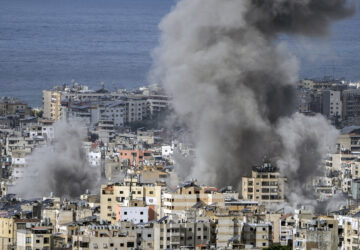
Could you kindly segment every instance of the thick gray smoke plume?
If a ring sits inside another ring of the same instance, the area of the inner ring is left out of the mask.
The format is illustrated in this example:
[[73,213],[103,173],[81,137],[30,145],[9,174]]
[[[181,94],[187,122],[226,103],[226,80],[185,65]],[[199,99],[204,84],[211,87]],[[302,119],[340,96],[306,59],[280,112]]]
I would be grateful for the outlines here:
[[285,33],[320,36],[326,34],[332,21],[350,16],[354,13],[355,8],[354,4],[347,4],[347,0],[181,0],[163,20],[160,27],[162,33],[160,46],[154,51],[155,65],[151,74],[152,80],[162,82],[169,94],[173,96],[173,105],[177,115],[183,119],[191,130],[195,142],[197,153],[195,163],[190,176],[198,178],[200,182],[221,186],[228,185],[239,186],[241,177],[250,174],[251,166],[261,163],[264,156],[271,157],[277,161],[281,171],[289,176],[292,194],[291,200],[296,200],[295,196],[307,196],[302,187],[303,181],[320,171],[319,164],[324,154],[330,150],[329,146],[335,145],[337,132],[324,118],[317,116],[309,118],[295,112],[295,87],[297,80],[297,61],[286,49],[285,45],[275,43],[278,33]]
[[11,192],[17,193],[24,198],[30,198],[47,196],[52,192],[57,196],[71,198],[78,198],[80,194],[84,194],[87,189],[92,190],[98,183],[100,176],[100,170],[90,167],[85,153],[82,148],[82,143],[86,135],[86,131],[80,123],[74,122],[68,123],[64,121],[59,121],[54,126],[55,138],[52,144],[36,149],[27,159],[28,166],[26,170],[26,174],[24,178],[19,179]]

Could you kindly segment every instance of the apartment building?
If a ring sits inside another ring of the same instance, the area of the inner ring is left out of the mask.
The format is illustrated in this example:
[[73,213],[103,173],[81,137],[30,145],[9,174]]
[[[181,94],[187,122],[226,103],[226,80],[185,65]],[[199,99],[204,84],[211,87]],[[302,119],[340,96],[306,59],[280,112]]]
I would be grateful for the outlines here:
[[313,215],[311,211],[301,209],[299,210],[295,210],[294,217],[296,223],[293,232],[293,249],[298,250],[318,249],[322,249],[337,250],[339,243],[339,237],[338,222],[335,217],[322,216],[318,216]]
[[127,98],[124,100],[126,113],[125,120],[128,122],[142,121],[146,116],[147,118],[147,107],[146,98],[144,97],[130,97],[132,98]]
[[119,226],[111,225],[91,225],[86,228],[84,228],[76,235],[72,235],[72,249],[77,250],[89,250],[112,249],[135,249],[136,245],[137,237],[136,230],[135,226],[129,223],[123,223]]
[[32,138],[38,138],[46,140],[48,139],[49,140],[54,139],[55,135],[54,133],[54,129],[52,126],[34,125],[30,125],[28,131],[29,129],[29,137]]
[[348,120],[357,119],[360,117],[360,89],[347,89],[349,90],[344,90],[342,95],[343,99],[343,117]]
[[36,226],[38,227],[33,227],[29,229],[21,229],[17,231],[17,250],[27,250],[34,249],[51,250],[52,227],[40,226]]
[[338,139],[338,143],[339,143],[342,151],[347,150],[351,152],[360,152],[360,126],[350,126],[344,128],[340,131],[341,133]]
[[123,206],[117,205],[116,210],[116,221],[127,221],[131,222],[135,224],[143,223],[147,223],[148,222],[150,217],[153,217],[154,213],[148,213],[150,212],[149,207],[145,206]]
[[256,249],[262,249],[268,247],[272,244],[273,240],[272,239],[272,224],[270,223],[244,223],[242,230],[242,243],[245,245],[250,245]]
[[203,187],[198,185],[196,181],[189,181],[184,183],[177,188],[175,192],[164,192],[163,197],[163,210],[164,214],[168,214],[180,212],[185,210],[191,208],[197,204],[202,205],[218,204],[220,206],[225,206],[225,202],[228,198],[230,200],[239,198],[239,193],[233,191],[229,188],[220,193],[216,188],[212,187]]
[[283,246],[291,246],[293,241],[293,230],[295,227],[296,221],[292,215],[290,214],[286,214],[280,217],[280,244]]
[[100,122],[98,121],[113,121],[115,127],[123,127],[126,122],[127,122],[126,117],[127,117],[126,112],[126,104],[122,101],[115,101],[113,102],[106,102],[98,104],[91,108],[91,124],[94,125],[98,123]]
[[341,95],[341,91],[326,90],[322,92],[322,102],[323,100],[322,107],[322,112],[326,117],[331,118],[337,117],[337,118],[341,120],[342,116],[342,106]]
[[138,167],[139,166],[146,160],[148,160],[152,159],[152,152],[149,150],[144,150],[137,148],[135,149],[123,149],[119,151],[119,157],[121,161],[128,161],[129,165]]
[[207,218],[181,218],[176,215],[166,216],[154,223],[154,249],[179,249],[181,246],[193,249],[197,246],[203,245],[208,247],[215,242],[214,230],[214,226],[212,222]]
[[25,103],[16,98],[6,97],[0,97],[0,116],[18,116],[22,118],[26,117],[31,115],[31,107],[30,107]]
[[149,145],[153,145],[155,142],[155,135],[154,131],[149,131],[142,129],[138,129],[137,132],[137,138],[139,142],[144,142]]
[[[113,224],[117,223],[116,222],[116,214],[117,206],[126,206],[131,200],[134,207],[138,207],[142,203],[150,209],[148,210],[152,210],[155,218],[159,218],[161,209],[161,186],[150,184],[144,184],[140,183],[138,177],[132,178],[125,178],[123,183],[117,183],[106,185],[101,185],[100,208],[100,220],[104,220],[109,221]],[[137,203],[136,201],[140,201]]]
[[9,249],[12,247],[16,246],[17,240],[17,231],[26,228],[26,225],[33,225],[40,222],[40,219],[21,219],[10,217],[0,217],[0,249]]
[[243,217],[239,216],[235,216],[225,212],[226,213],[218,213],[213,219],[216,223],[216,247],[220,249],[225,249],[229,247],[229,243],[232,239],[234,242],[236,238],[237,243],[241,243],[241,238],[243,226]]
[[158,113],[163,111],[167,109],[169,105],[169,98],[168,96],[160,95],[151,95],[147,96],[147,111],[149,116],[152,117]]
[[43,118],[56,121],[61,119],[61,91],[43,90]]
[[341,249],[348,250],[359,249],[360,247],[360,229],[359,225],[360,225],[359,217],[345,216],[336,216],[337,222],[338,220],[339,234],[339,242],[341,245]]
[[244,199],[266,203],[279,203],[284,202],[285,198],[285,186],[287,179],[281,176],[277,168],[270,163],[265,163],[259,167],[253,167],[251,177],[242,177],[242,195]]

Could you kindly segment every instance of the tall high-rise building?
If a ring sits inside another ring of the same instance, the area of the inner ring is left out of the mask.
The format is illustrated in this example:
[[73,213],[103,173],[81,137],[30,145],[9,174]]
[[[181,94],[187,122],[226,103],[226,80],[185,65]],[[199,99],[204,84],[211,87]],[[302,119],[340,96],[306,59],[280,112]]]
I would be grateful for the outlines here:
[[52,91],[44,90],[43,93],[43,117],[46,119],[52,120],[56,121],[61,119],[61,92],[57,91]]

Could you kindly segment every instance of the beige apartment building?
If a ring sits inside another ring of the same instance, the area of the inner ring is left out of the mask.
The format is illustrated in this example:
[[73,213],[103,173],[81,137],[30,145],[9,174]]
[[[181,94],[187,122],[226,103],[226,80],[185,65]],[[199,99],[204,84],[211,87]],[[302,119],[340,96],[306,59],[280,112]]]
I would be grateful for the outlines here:
[[268,247],[272,244],[272,224],[270,223],[245,223],[242,230],[243,230],[242,235],[242,242],[246,245],[251,245],[256,249],[262,249]]
[[228,190],[222,192],[218,192],[217,188],[214,187],[198,186],[196,181],[191,182],[187,182],[180,186],[174,193],[168,192],[163,194],[163,210],[164,214],[169,214],[183,211],[191,208],[195,205],[199,204],[199,205],[203,204],[206,205],[215,204],[215,203],[219,206],[225,206],[225,200],[238,199],[239,193]]
[[342,247],[341,249],[347,250],[360,249],[360,221],[358,217],[344,216],[337,216],[336,218],[338,222],[340,242]]
[[284,202],[285,198],[285,186],[287,178],[281,176],[276,167],[273,166],[269,163],[265,163],[259,167],[254,167],[252,171],[251,177],[242,177],[242,193],[243,199],[262,202],[263,203],[279,203]]
[[26,228],[26,224],[29,223],[36,223],[41,221],[38,219],[17,219],[9,217],[1,217],[0,220],[0,249],[11,249],[11,247],[16,245],[17,238],[17,230],[23,229]]
[[121,226],[98,225],[94,225],[90,226],[83,230],[80,230],[79,234],[72,236],[72,249],[77,250],[84,250],[117,249],[135,249],[137,236],[135,227],[129,223],[122,222]]
[[123,183],[117,183],[106,185],[101,185],[100,210],[100,220],[105,220],[109,221],[113,224],[116,223],[116,208],[118,205],[122,206],[126,206],[130,200],[133,200],[132,204],[135,206],[137,205],[135,201],[139,200],[139,205],[145,203],[148,208],[154,212],[154,217],[155,219],[159,218],[161,210],[161,186],[149,184],[143,184],[139,182],[137,177],[135,178],[125,178]]
[[178,218],[175,216],[166,216],[154,224],[154,249],[182,249],[181,246],[187,246],[188,248],[183,249],[193,249],[198,246],[204,246],[204,249],[209,249],[209,244],[214,244],[215,240],[213,224],[208,218],[199,217],[195,219],[188,219],[186,220]]
[[242,231],[243,225],[243,217],[241,216],[234,216],[230,214],[225,212],[226,213],[218,213],[215,217],[214,215],[213,220],[217,222],[216,225],[216,247],[220,249],[226,249],[229,245],[230,240],[233,238],[237,238],[241,240]]
[[296,250],[324,249],[329,250],[335,250],[339,249],[338,221],[331,217],[322,216],[318,217],[314,217],[310,219],[300,218],[297,222],[297,226],[294,231],[293,240],[293,249]]
[[43,93],[43,116],[45,119],[54,120],[60,120],[61,118],[61,92],[57,91],[52,91],[44,90]]
[[49,250],[51,249],[51,245],[52,227],[46,227],[40,226],[42,227],[34,227],[30,229],[22,229],[18,230],[17,235],[17,250],[39,249],[45,250]]

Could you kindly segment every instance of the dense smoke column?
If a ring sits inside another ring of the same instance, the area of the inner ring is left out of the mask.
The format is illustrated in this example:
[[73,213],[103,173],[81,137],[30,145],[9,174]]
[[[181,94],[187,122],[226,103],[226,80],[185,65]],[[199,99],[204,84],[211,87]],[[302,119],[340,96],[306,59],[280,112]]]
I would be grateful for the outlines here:
[[[241,176],[249,174],[253,164],[259,164],[264,156],[270,156],[277,161],[283,174],[290,172],[289,178],[298,178],[292,191],[299,189],[298,184],[319,170],[319,162],[329,148],[324,146],[335,141],[337,133],[321,116],[309,118],[295,113],[295,87],[297,80],[297,60],[288,52],[285,45],[273,43],[279,33],[289,33],[301,35],[320,36],[326,34],[332,21],[347,17],[354,13],[355,6],[342,0],[181,0],[163,20],[160,27],[162,33],[160,45],[154,52],[155,63],[151,75],[153,81],[159,81],[163,83],[167,91],[173,98],[173,105],[177,115],[190,127],[196,148],[196,160],[190,176],[198,178],[200,182],[221,186],[230,185],[239,186]],[[294,124],[290,128],[287,124]],[[301,190],[300,194],[306,196]]]
[[17,180],[16,184],[11,191],[16,193],[25,198],[32,198],[36,197],[47,196],[52,192],[57,196],[69,198],[77,198],[87,190],[92,190],[97,187],[100,176],[100,170],[90,167],[87,157],[82,148],[82,143],[86,135],[86,131],[80,123],[74,122],[68,123],[64,121],[59,121],[54,125],[55,137],[53,143],[37,149],[31,154],[27,160],[29,166],[25,170],[25,177]]

